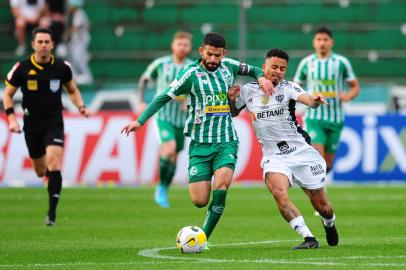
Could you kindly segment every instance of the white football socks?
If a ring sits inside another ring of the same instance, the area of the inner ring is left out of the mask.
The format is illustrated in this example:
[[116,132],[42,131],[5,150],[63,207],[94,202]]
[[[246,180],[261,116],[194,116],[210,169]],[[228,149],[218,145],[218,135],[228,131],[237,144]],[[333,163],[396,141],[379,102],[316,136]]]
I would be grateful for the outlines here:
[[334,224],[335,218],[336,220],[335,214],[332,215],[334,216],[330,219],[325,219],[324,217],[320,217],[322,218],[323,225],[328,228],[331,228]]
[[289,222],[289,224],[293,230],[295,230],[298,234],[304,238],[307,237],[314,237],[305,223],[303,216],[299,216]]

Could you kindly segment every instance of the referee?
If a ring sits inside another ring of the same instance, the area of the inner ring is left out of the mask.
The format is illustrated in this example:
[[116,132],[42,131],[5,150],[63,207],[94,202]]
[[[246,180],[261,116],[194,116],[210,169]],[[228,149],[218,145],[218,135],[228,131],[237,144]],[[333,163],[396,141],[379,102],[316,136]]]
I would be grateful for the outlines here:
[[26,143],[33,167],[38,177],[48,177],[49,209],[44,223],[50,226],[55,225],[56,215],[56,210],[62,187],[62,179],[61,170],[64,141],[64,126],[62,112],[63,108],[61,99],[62,87],[66,90],[70,99],[76,106],[82,115],[88,117],[89,113],[83,102],[80,92],[72,78],[72,70],[67,62],[55,58],[51,53],[54,46],[53,34],[48,28],[35,28],[33,32],[32,46],[34,53],[28,59],[16,63],[7,76],[5,90],[3,96],[3,103],[11,132],[20,133],[22,132],[14,114],[13,97],[20,86],[23,95],[24,125],[23,129]]

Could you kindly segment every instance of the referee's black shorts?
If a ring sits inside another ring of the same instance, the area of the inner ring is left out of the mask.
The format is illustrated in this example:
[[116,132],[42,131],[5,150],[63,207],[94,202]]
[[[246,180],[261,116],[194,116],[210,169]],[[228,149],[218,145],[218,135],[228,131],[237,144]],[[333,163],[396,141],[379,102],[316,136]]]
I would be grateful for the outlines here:
[[64,125],[63,118],[61,113],[57,114],[52,114],[44,117],[40,117],[24,116],[24,125],[23,129],[24,131],[25,139],[29,154],[30,158],[34,159],[39,158],[45,155],[46,151],[46,147],[50,145],[64,146]]

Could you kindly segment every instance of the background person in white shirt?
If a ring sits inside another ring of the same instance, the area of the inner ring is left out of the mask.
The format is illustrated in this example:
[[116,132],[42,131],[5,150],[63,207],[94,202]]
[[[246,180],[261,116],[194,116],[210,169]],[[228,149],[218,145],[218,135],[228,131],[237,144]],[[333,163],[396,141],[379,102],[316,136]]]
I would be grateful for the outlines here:
[[271,96],[265,96],[256,82],[243,85],[241,91],[238,86],[229,89],[229,97],[232,115],[237,115],[245,106],[250,113],[256,136],[261,144],[263,153],[262,166],[265,183],[274,197],[280,212],[291,228],[304,238],[304,242],[293,249],[300,249],[319,248],[319,243],[306,225],[303,217],[299,210],[290,200],[288,196],[288,189],[295,184],[301,187],[308,196],[315,210],[320,213],[325,231],[328,244],[332,246],[338,245],[338,234],[334,224],[335,216],[330,203],[327,198],[325,190],[326,163],[320,154],[310,144],[310,136],[296,123],[295,108],[296,101],[313,108],[317,108],[321,104],[328,104],[321,95],[310,96],[297,84],[284,80],[289,58],[287,53],[278,49],[273,49],[267,53],[265,62],[262,66],[265,78],[272,81],[276,92]]
[[14,18],[15,26],[15,33],[18,45],[14,53],[18,56],[22,56],[26,53],[25,42],[27,32],[29,33],[36,27],[37,27],[45,9],[45,0],[10,0],[11,11]]

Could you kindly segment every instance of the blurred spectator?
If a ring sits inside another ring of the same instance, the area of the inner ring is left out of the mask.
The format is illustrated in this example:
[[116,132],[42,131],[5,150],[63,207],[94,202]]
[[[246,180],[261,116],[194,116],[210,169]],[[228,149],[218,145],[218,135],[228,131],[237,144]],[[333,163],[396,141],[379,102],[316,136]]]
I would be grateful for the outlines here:
[[69,13],[70,17],[69,19],[70,23],[69,36],[69,50],[73,69],[76,74],[76,80],[78,84],[91,84],[93,81],[93,76],[90,69],[88,65],[88,46],[90,41],[89,26],[89,22],[88,17],[86,13],[83,9],[84,0],[69,0]]
[[45,7],[45,0],[10,0],[11,11],[14,17],[15,25],[15,33],[18,45],[14,53],[18,56],[22,56],[26,53],[25,40],[27,32],[31,32],[34,28],[38,26],[40,18],[43,14]]
[[42,27],[49,28],[54,34],[54,39],[56,50],[56,54],[63,57],[66,56],[66,47],[63,43],[63,35],[65,30],[66,20],[66,0],[46,0],[45,16],[40,20],[40,24]]

